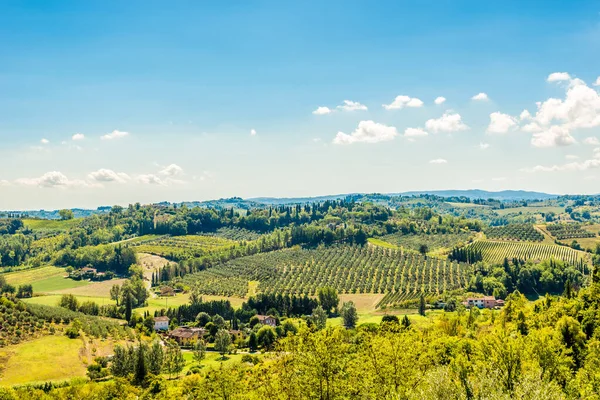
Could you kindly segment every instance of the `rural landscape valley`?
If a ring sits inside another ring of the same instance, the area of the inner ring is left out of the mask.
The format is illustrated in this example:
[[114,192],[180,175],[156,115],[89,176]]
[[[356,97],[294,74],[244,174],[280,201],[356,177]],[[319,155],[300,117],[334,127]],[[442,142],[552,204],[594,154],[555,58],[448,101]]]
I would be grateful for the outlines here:
[[491,391],[530,398],[559,398],[595,392],[598,381],[597,321],[600,314],[600,281],[594,271],[600,260],[600,196],[549,196],[544,200],[448,198],[433,194],[403,195],[338,195],[326,200],[264,199],[264,203],[234,198],[195,204],[136,204],[84,211],[88,216],[75,218],[72,209],[58,210],[56,219],[40,219],[19,211],[4,212],[0,221],[0,361],[0,394],[5,397],[94,398],[130,397],[267,398],[274,387],[282,398],[299,398],[310,392],[322,399],[326,390],[361,397],[438,398],[469,393],[480,397]]
[[222,1],[92,0],[0,1],[0,400],[600,400],[600,3],[596,0],[559,1],[393,0],[226,0]]

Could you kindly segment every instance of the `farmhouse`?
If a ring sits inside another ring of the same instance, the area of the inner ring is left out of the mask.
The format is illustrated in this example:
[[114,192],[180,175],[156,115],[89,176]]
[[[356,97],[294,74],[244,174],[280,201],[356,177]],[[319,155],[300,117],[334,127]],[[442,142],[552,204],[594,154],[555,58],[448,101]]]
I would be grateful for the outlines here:
[[192,344],[199,339],[204,336],[205,332],[206,332],[204,328],[192,327],[179,327],[169,333],[169,337],[177,342],[181,346],[187,346]]
[[[500,304],[497,301],[494,296],[485,296],[480,298],[468,298],[463,303],[466,307],[470,307],[487,308],[491,309],[495,307]],[[499,301],[503,304],[502,300]]]
[[257,319],[258,318],[260,323],[264,325],[273,326],[271,327],[276,327],[277,322],[275,318],[271,316],[259,315],[257,315]]
[[157,331],[164,331],[168,330],[169,326],[169,317],[165,316],[159,316],[154,318],[154,330]]

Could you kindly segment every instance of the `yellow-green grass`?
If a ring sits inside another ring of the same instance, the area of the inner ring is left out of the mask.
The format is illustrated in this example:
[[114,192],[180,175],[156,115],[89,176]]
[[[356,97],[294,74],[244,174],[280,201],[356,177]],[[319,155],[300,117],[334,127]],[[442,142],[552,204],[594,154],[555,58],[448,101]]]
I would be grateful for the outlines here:
[[258,288],[260,282],[258,281],[249,281],[248,284],[248,291],[247,296],[250,297],[254,296],[257,294]]
[[7,386],[36,382],[55,381],[60,381],[86,375],[86,367],[80,357],[82,346],[82,339],[70,339],[65,336],[59,336],[49,335],[30,341],[0,349],[0,385]]
[[32,219],[23,219],[23,222],[26,227],[34,231],[39,230],[67,230],[78,225],[81,221],[81,219],[61,220]]
[[9,284],[16,286],[24,284],[31,284],[35,282],[40,281],[59,276],[62,277],[67,275],[64,268],[60,268],[53,266],[45,266],[38,268],[34,268],[3,274]]
[[[57,294],[50,294],[52,295],[36,296],[31,298],[23,299],[26,303],[37,304],[52,306],[57,306],[62,296],[63,295]],[[86,301],[91,301],[96,303],[101,306],[103,305],[116,304],[115,302],[109,298],[105,297],[89,296],[75,295],[80,304]]]
[[[225,355],[224,360],[219,353],[212,351],[206,352],[205,358],[199,363],[196,362],[193,357],[193,352],[189,351],[183,351],[183,356],[186,364],[181,374],[185,374],[190,368],[197,366],[203,369],[219,368],[219,366],[225,364],[225,365],[233,363],[240,363],[243,356],[243,354],[231,354]],[[259,353],[255,353],[256,356],[261,357],[264,356]]]
[[371,245],[373,245],[385,248],[392,249],[399,249],[399,247],[390,243],[387,242],[380,239],[374,238],[369,238],[368,241]]
[[[176,307],[186,304],[188,304],[190,295],[189,293],[179,294],[175,296],[157,297],[149,298],[147,307],[134,309],[136,313],[142,314],[147,311],[151,314],[162,309]],[[245,299],[237,297],[230,297],[207,295],[201,295],[203,301],[222,300],[230,301],[233,308],[240,308]]]
[[58,291],[71,290],[75,288],[79,288],[90,284],[90,282],[81,280],[79,281],[74,280],[67,277],[59,276],[55,276],[47,279],[37,281],[32,283],[33,291],[35,293],[46,293]]
[[345,302],[352,301],[355,305],[359,314],[378,313],[377,308],[377,304],[382,300],[385,295],[383,294],[339,294],[340,302],[340,307]]
[[71,294],[83,296],[92,296],[102,298],[110,298],[110,290],[113,285],[122,285],[127,279],[113,279],[109,280],[94,282],[85,282],[88,284],[75,287],[66,288],[52,291],[52,293],[59,294]]

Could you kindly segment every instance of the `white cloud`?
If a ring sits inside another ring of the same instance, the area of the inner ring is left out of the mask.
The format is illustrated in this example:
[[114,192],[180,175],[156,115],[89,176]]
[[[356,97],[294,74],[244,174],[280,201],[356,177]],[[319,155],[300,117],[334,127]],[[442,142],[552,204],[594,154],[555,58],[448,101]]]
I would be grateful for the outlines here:
[[567,81],[571,80],[571,78],[569,74],[565,72],[554,72],[556,73],[552,73],[547,77],[547,81],[550,82]]
[[22,178],[15,181],[18,184],[30,186],[37,186],[47,188],[60,187],[85,186],[89,186],[84,181],[76,180],[72,180],[68,179],[65,175],[60,172],[56,171],[52,171],[44,174],[40,177],[36,178]]
[[123,173],[118,173],[112,170],[108,169],[100,169],[89,174],[88,173],[88,179],[99,182],[111,182],[124,183],[131,179],[127,174]]
[[365,143],[375,143],[393,140],[398,134],[397,130],[395,127],[377,123],[371,120],[360,121],[356,130],[349,135],[339,131],[333,141],[334,144],[349,144],[362,142]]
[[479,147],[481,150],[485,150],[489,148],[490,146],[490,144],[489,143],[485,143],[481,142],[479,145]]
[[596,137],[588,137],[583,140],[583,142],[584,144],[596,146],[600,145],[600,140]]
[[252,136],[256,136],[257,132],[255,129],[251,129],[250,131],[250,135]]
[[407,128],[404,132],[404,137],[413,138],[419,137],[423,137],[428,135],[428,132],[427,132],[421,128]]
[[560,165],[546,166],[538,165],[534,167],[529,169],[525,169],[524,171],[529,172],[549,172],[572,171],[583,171],[600,167],[600,159],[592,159],[590,160],[586,160],[582,162],[574,162]]
[[530,143],[535,147],[546,148],[548,147],[567,146],[575,143],[575,139],[571,136],[569,130],[562,126],[552,126],[546,130],[538,133],[534,133]]
[[10,186],[11,183],[7,180],[0,180],[0,186]]
[[565,99],[550,98],[543,102],[537,102],[538,108],[534,119],[537,123],[543,126],[547,126],[555,122],[561,123],[570,129],[589,128],[600,126],[600,94],[595,90],[586,85],[583,81],[577,79],[573,79],[568,86]]
[[529,111],[525,109],[525,110],[522,111],[519,118],[520,118],[521,121],[526,120],[530,120],[532,116],[531,115]]
[[48,139],[44,138],[43,137],[40,141],[40,143],[45,144],[51,143],[50,142]]
[[321,106],[312,112],[315,115],[324,115],[329,114],[333,112],[334,111],[329,108],[324,106]]
[[434,102],[436,105],[440,105],[444,103],[446,100],[446,98],[442,96],[437,97],[434,101]]
[[485,101],[489,100],[488,94],[481,92],[472,97],[471,99],[477,101]]
[[384,109],[388,110],[401,109],[406,107],[413,108],[422,107],[424,103],[420,99],[416,98],[412,98],[408,96],[404,95],[400,95],[395,98],[393,102],[388,105],[384,104],[382,105]]
[[115,130],[114,131],[108,134],[101,136],[101,140],[111,140],[115,139],[122,138],[129,135],[129,134],[130,133],[121,131]]
[[72,140],[76,141],[80,141],[85,139],[85,135],[81,133],[77,133],[72,136]]
[[525,125],[521,128],[522,131],[530,133],[537,132],[541,131],[542,129],[537,123],[533,122],[530,123]]
[[461,131],[469,129],[467,125],[463,123],[460,114],[456,113],[452,114],[448,113],[444,113],[443,116],[437,119],[431,119],[426,121],[425,126],[427,130],[434,133],[443,132],[454,132]]
[[337,108],[343,111],[353,111],[368,110],[367,106],[364,105],[358,102],[356,102],[348,100],[344,100],[342,105],[337,106]]
[[565,158],[568,160],[574,160],[579,159],[579,156],[571,154],[567,154],[566,156],[565,154]]
[[506,133],[510,130],[514,129],[517,125],[517,120],[513,117],[507,114],[504,114],[500,112],[495,112],[490,114],[490,123],[487,129],[487,133]]
[[447,162],[447,160],[440,158],[436,159],[433,159],[428,162],[431,164],[446,164]]
[[596,80],[593,85],[596,86],[600,86],[600,75]]
[[160,171],[159,172],[160,175],[167,176],[171,177],[180,175],[183,173],[183,169],[179,166],[175,164],[170,164],[170,165],[164,168]]
[[157,185],[165,186],[166,184],[161,178],[153,174],[142,174],[144,175],[140,175],[137,177],[137,181],[144,184]]

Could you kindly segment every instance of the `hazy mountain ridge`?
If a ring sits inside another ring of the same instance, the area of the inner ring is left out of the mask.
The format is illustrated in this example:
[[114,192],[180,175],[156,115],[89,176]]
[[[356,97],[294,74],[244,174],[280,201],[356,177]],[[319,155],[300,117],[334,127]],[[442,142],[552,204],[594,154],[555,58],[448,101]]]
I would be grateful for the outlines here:
[[[366,197],[388,196],[392,197],[401,196],[409,196],[433,195],[441,197],[464,197],[472,199],[491,199],[504,201],[533,200],[547,200],[559,197],[558,195],[541,192],[517,190],[507,190],[495,192],[476,189],[470,190],[447,190],[413,191],[394,193],[354,193],[331,195],[304,197],[260,197],[244,199],[239,197],[226,198],[203,201],[165,202],[153,203],[159,206],[168,206],[172,205],[192,207],[230,208],[247,209],[264,206],[319,202],[343,199],[349,196]],[[4,214],[25,214],[31,218],[54,219],[59,219],[58,210],[30,210],[28,211],[0,211],[0,218]],[[104,206],[92,209],[73,208],[74,216],[78,218],[110,211],[111,206]]]

